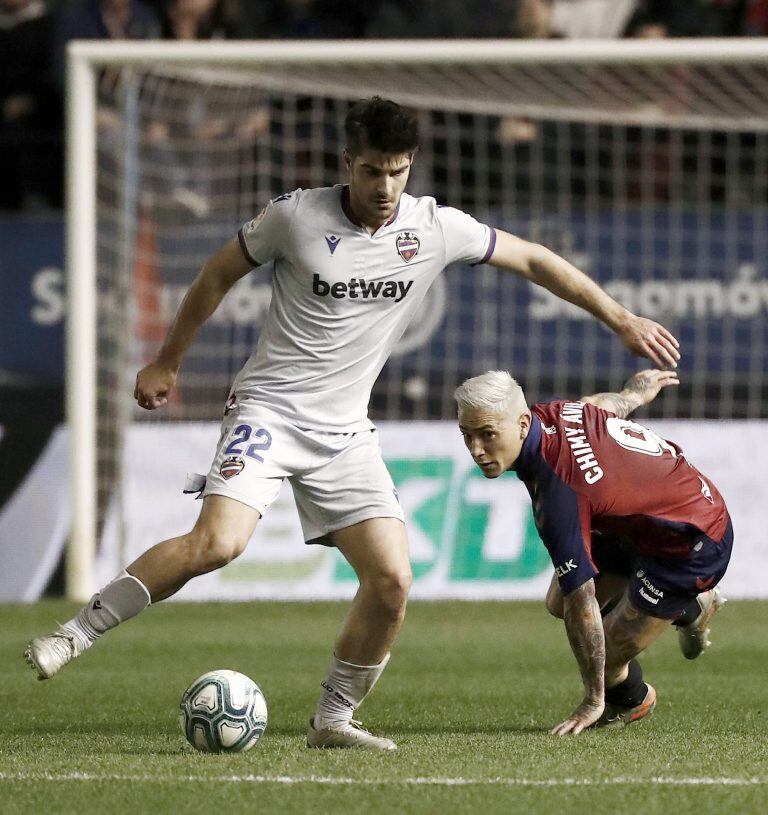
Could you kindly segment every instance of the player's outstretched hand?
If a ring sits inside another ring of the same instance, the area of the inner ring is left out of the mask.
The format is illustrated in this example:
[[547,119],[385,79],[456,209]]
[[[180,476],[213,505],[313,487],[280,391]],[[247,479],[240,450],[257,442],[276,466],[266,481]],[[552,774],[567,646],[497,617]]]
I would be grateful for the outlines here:
[[156,361],[144,367],[137,375],[134,396],[139,406],[148,410],[154,410],[167,404],[167,397],[169,392],[175,385],[177,377],[177,370]]
[[662,388],[679,385],[679,380],[677,371],[653,369],[646,369],[634,374],[624,385],[622,393],[630,392],[638,401],[638,406],[648,404],[657,396]]
[[659,368],[671,367],[675,368],[680,357],[678,341],[667,329],[652,320],[632,315],[630,319],[617,331],[624,345],[634,353],[649,359]]
[[605,706],[603,702],[596,703],[586,697],[569,718],[552,728],[550,732],[552,735],[563,736],[569,733],[573,735],[576,735],[595,724],[600,718],[604,710]]

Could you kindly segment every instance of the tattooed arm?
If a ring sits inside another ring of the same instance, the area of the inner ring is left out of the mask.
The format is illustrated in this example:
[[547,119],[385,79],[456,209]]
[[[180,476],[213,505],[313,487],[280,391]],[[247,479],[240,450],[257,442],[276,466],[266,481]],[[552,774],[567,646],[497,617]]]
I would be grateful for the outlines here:
[[580,401],[592,404],[611,412],[620,418],[625,418],[640,406],[650,403],[658,394],[663,387],[679,384],[677,371],[649,369],[638,372],[626,382],[622,391],[618,393],[603,393],[582,397]]
[[600,609],[595,596],[594,580],[590,579],[575,590],[564,597],[564,621],[570,644],[578,663],[585,689],[584,699],[569,718],[555,726],[550,732],[555,735],[576,734],[597,722],[604,710],[605,639]]

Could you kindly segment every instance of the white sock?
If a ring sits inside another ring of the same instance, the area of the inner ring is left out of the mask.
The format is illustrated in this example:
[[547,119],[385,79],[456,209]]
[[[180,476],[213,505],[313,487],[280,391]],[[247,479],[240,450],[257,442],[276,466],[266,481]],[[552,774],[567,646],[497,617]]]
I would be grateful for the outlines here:
[[106,631],[137,615],[151,603],[151,598],[148,590],[141,581],[123,570],[117,577],[100,591],[95,594],[76,616],[61,627],[77,638],[81,651],[87,648]]
[[380,664],[371,666],[360,666],[345,662],[333,655],[326,679],[322,682],[323,692],[318,700],[314,720],[314,728],[321,729],[345,723],[350,721],[355,710],[372,689],[389,661],[390,654],[387,654]]

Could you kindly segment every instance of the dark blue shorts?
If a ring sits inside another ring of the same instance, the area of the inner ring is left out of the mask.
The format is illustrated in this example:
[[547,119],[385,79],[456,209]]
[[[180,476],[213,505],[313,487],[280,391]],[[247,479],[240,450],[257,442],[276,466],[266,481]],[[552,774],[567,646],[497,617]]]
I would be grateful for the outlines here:
[[697,595],[717,585],[725,573],[730,559],[733,541],[733,530],[730,518],[722,541],[715,541],[703,535],[697,535],[692,543],[690,559],[666,559],[635,555],[627,544],[618,538],[593,532],[592,558],[600,572],[623,575],[628,579],[628,599],[637,609],[652,616],[667,619],[676,619]]

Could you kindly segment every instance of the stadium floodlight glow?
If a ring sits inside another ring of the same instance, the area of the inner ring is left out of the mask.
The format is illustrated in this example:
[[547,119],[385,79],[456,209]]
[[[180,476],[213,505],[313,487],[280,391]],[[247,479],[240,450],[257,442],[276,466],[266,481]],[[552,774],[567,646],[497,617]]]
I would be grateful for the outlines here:
[[[768,257],[768,231],[765,227],[768,174],[768,41],[743,39],[645,41],[75,42],[68,45],[67,156],[67,413],[72,449],[72,521],[66,587],[70,598],[84,601],[93,590],[96,547],[121,538],[124,468],[152,466],[128,456],[133,425],[218,418],[230,381],[253,345],[270,298],[268,270],[258,270],[239,283],[189,351],[178,394],[164,412],[142,413],[131,403],[134,375],[156,349],[184,290],[204,260],[273,196],[297,187],[339,183],[343,120],[350,100],[379,93],[418,109],[423,142],[408,186],[413,195],[430,194],[503,228],[549,246],[582,266],[628,306],[684,331],[684,375],[680,390],[658,401],[664,416],[720,417],[765,415],[766,311],[756,262]],[[452,418],[452,390],[462,376],[508,364],[535,398],[618,385],[626,378],[628,362],[619,345],[598,326],[510,277],[482,266],[473,272],[452,269],[442,276],[374,389],[373,414],[376,418]]]

